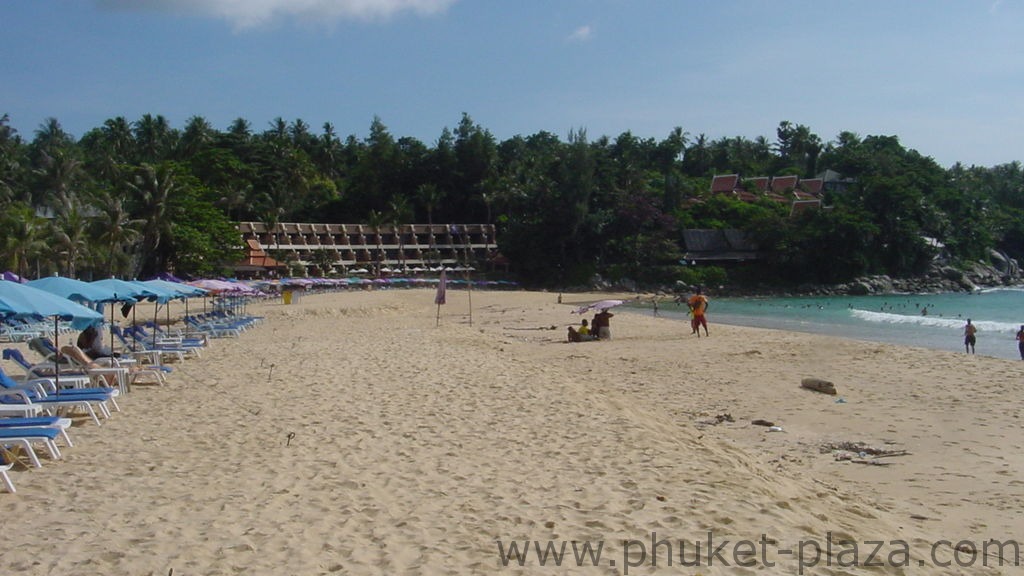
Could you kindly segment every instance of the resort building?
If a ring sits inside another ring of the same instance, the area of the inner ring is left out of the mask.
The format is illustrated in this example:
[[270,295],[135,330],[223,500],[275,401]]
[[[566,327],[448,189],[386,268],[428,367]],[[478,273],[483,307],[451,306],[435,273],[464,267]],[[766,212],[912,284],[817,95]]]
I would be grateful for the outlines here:
[[506,262],[497,250],[494,226],[489,224],[420,224],[382,225],[376,228],[365,224],[281,223],[272,226],[262,222],[239,222],[238,226],[246,252],[246,259],[235,266],[236,272],[254,276],[275,276],[288,274],[288,268],[303,267],[307,273],[322,276],[359,270],[376,274],[392,271],[408,272],[423,271],[440,266],[460,266],[489,269]]

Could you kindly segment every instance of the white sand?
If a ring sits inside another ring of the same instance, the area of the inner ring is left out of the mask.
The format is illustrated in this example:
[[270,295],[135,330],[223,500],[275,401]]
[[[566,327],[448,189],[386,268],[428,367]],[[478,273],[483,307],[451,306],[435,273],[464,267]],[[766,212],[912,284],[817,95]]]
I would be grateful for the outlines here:
[[[77,421],[65,461],[11,472],[20,492],[0,495],[4,508],[3,573],[39,575],[388,574],[649,574],[797,573],[797,558],[775,552],[812,540],[908,541],[912,567],[853,567],[821,564],[805,574],[964,573],[965,569],[935,567],[927,554],[934,540],[1024,539],[1021,412],[1024,363],[792,333],[716,325],[711,313],[711,338],[695,339],[680,322],[617,310],[609,342],[564,344],[572,304],[608,295],[572,295],[560,306],[554,294],[473,291],[473,325],[469,326],[467,293],[450,290],[437,328],[432,290],[404,290],[311,295],[288,307],[277,302],[249,307],[268,321],[237,339],[217,339],[203,358],[178,365],[165,388],[137,386],[103,427]],[[541,566],[533,551],[522,566],[501,567],[497,541],[604,541],[600,567]],[[860,442],[910,454],[877,460],[889,466],[839,462],[823,445],[832,442]],[[694,569],[679,566],[678,543],[706,541],[710,530],[715,545],[730,540],[721,557]],[[737,539],[760,540],[771,541],[747,560],[778,563],[775,568],[735,566],[731,552]],[[656,568],[623,540],[641,539],[650,553],[652,532],[675,547],[672,567],[662,545]],[[806,375],[833,380],[843,400],[797,388]],[[1016,568],[982,569],[982,556],[959,555],[973,573],[1016,573]],[[749,424],[754,419],[771,420],[784,432]],[[939,545],[938,560],[952,560],[951,547]],[[886,564],[892,545],[872,561]],[[861,544],[860,565],[874,546]]]

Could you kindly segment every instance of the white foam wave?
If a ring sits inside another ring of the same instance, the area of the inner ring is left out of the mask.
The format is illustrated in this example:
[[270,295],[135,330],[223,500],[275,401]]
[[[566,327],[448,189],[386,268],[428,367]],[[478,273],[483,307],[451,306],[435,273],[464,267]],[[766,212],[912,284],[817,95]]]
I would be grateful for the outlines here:
[[[955,318],[957,319],[932,316],[908,315],[853,309],[849,311],[853,317],[865,321],[875,323],[913,325],[949,329],[961,329],[965,323],[965,319]],[[1015,333],[1021,325],[1013,323],[981,320],[974,322],[980,332],[1006,332]]]

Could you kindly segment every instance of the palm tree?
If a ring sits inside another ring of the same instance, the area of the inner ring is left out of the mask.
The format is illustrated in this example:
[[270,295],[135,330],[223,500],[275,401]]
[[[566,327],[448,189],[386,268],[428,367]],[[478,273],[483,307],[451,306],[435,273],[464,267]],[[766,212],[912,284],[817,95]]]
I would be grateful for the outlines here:
[[368,216],[367,223],[374,231],[377,245],[376,270],[376,277],[380,276],[381,263],[384,258],[384,253],[381,236],[381,228],[386,220],[385,216],[380,212],[375,210],[371,210]]
[[81,212],[76,202],[60,213],[52,224],[55,243],[51,246],[55,260],[63,265],[63,274],[74,279],[77,275],[79,261],[83,258],[88,242],[88,220]]
[[217,132],[208,121],[201,116],[192,116],[187,122],[178,145],[180,157],[184,159],[190,159],[196,155],[205,148],[213,143],[214,136]]
[[400,264],[403,269],[405,268],[404,245],[404,238],[401,232],[401,224],[409,221],[412,217],[412,209],[407,199],[403,195],[395,198],[390,202],[391,218],[394,229],[398,239]]
[[178,189],[173,166],[166,164],[157,165],[142,164],[135,177],[135,181],[128,184],[128,188],[132,191],[139,206],[144,224],[141,249],[142,265],[140,272],[146,274],[164,270],[170,250],[169,243],[172,223],[167,210],[168,202]]
[[103,246],[106,258],[105,267],[106,277],[113,277],[119,272],[125,272],[127,253],[126,249],[141,237],[138,227],[146,222],[141,219],[133,219],[124,205],[122,198],[106,193],[97,198],[97,206],[100,212],[99,217],[93,221],[96,231],[95,238]]
[[161,115],[153,116],[146,113],[140,120],[134,123],[134,134],[138,146],[140,159],[144,162],[155,163],[166,159],[168,153],[173,147],[176,134],[170,127],[166,118]]
[[70,151],[66,149],[55,148],[47,150],[41,150],[40,167],[35,169],[34,173],[40,178],[44,197],[37,199],[40,204],[52,207],[58,214],[65,213],[71,209],[75,194],[74,188],[85,175],[82,162],[72,156]]
[[5,207],[2,220],[4,224],[3,245],[3,252],[11,268],[15,270],[22,277],[26,276],[29,260],[40,255],[47,246],[43,236],[45,231],[46,221],[36,215],[29,205],[22,203],[15,203]]

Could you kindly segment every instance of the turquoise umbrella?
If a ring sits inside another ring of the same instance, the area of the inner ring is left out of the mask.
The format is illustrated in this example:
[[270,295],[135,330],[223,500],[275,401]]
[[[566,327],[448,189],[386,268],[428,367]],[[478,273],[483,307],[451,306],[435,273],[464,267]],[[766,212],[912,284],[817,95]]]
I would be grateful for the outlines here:
[[[23,284],[0,280],[0,317],[43,319],[43,318],[54,317],[54,341],[59,352],[59,320],[70,321],[75,329],[81,330],[87,327],[102,322],[103,318],[99,313],[69,300],[46,291]],[[55,375],[57,394],[60,394],[59,377],[59,362],[57,362]]]
[[[185,316],[188,317],[188,298],[199,296],[205,296],[208,292],[208,290],[198,287],[180,283],[159,279],[153,279],[141,282],[141,283],[151,287],[155,287],[180,294],[183,299],[185,306]],[[185,333],[188,337],[189,324],[185,323]],[[168,309],[168,323],[169,321],[169,307]]]
[[[92,282],[92,284],[113,290],[116,294],[136,299],[134,301],[149,300],[158,300],[161,296],[166,294],[132,281],[127,281],[114,278],[110,278]],[[132,323],[135,324],[135,308],[133,305],[132,310]],[[132,350],[135,351],[134,340],[132,346]]]
[[[154,325],[158,320],[159,305],[167,303],[174,299],[185,298],[185,294],[177,290],[165,287],[161,287],[157,282],[164,282],[159,280],[135,281],[130,282],[144,289],[155,295],[153,298],[155,304],[154,313]],[[156,331],[153,329],[153,346],[156,347]]]
[[[106,303],[119,302],[132,303],[136,301],[134,297],[125,295],[120,295],[113,289],[67,277],[51,276],[28,282],[27,285],[46,291],[77,302]],[[113,351],[113,333],[111,330],[110,339],[110,347]],[[111,307],[111,316],[110,323],[113,327],[113,307]]]
[[40,319],[50,317],[60,320],[70,321],[73,327],[79,330],[98,323],[104,318],[97,312],[58,295],[23,284],[0,280],[0,316],[4,317]]

